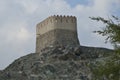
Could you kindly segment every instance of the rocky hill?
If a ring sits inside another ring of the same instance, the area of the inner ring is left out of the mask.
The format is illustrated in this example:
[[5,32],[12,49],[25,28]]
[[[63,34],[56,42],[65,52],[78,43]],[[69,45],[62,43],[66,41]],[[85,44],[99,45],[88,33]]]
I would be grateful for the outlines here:
[[22,57],[16,60],[5,69],[1,71],[0,72],[0,80],[91,80],[91,76],[92,77],[90,69],[88,65],[90,65],[88,64],[104,57],[110,56],[109,55],[112,51],[113,50],[102,48],[89,47],[81,46],[71,46],[67,45],[69,46],[64,46],[51,47],[53,46],[48,47],[43,50],[42,50],[41,54],[36,53],[32,53]]

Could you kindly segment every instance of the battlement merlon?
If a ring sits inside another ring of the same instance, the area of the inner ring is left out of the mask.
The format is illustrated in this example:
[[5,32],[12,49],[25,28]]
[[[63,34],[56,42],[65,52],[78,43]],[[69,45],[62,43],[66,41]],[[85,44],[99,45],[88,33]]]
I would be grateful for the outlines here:
[[63,16],[59,15],[61,16],[57,15],[53,15],[55,16],[51,16],[46,19],[43,21],[37,24],[36,33],[36,35],[41,35],[49,31],[56,29],[61,29],[75,31],[76,33],[77,29],[77,20],[75,16]]

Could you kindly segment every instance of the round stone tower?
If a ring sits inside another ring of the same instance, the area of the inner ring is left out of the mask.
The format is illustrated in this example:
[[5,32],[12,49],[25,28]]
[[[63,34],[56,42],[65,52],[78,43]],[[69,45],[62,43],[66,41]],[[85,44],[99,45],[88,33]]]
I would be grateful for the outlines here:
[[79,45],[79,42],[77,32],[77,20],[75,16],[60,16],[56,15],[58,16],[51,16],[46,19],[43,21],[37,24],[36,31],[36,53],[42,52],[41,51],[41,50],[47,47],[52,46],[64,46],[68,45],[77,46]]

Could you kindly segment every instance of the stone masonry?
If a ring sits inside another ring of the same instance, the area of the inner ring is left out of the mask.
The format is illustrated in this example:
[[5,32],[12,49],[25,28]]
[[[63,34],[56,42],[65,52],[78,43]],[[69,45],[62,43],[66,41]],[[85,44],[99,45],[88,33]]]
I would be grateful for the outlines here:
[[52,46],[64,46],[69,44],[70,45],[75,46],[79,45],[79,42],[77,32],[77,20],[75,16],[57,16],[59,15],[55,16],[56,15],[52,16],[51,16],[46,19],[43,21],[37,24],[36,31],[36,53],[40,53],[41,51],[42,50],[47,47]]

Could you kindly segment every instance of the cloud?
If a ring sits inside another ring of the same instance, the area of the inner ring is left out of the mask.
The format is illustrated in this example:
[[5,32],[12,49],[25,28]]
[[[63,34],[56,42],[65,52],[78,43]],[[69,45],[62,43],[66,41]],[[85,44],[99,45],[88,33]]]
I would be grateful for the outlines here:
[[88,17],[93,16],[97,17],[98,16],[104,17],[107,18],[112,14],[113,14],[112,11],[117,9],[115,6],[113,10],[112,7],[113,9],[113,5],[111,4],[116,3],[118,5],[116,1],[110,0],[93,0],[93,3],[92,0],[90,4],[93,4],[89,6],[79,4],[73,9],[78,18],[78,28],[79,38],[82,45],[95,46],[105,47],[112,48],[110,45],[111,44],[104,44],[105,37],[100,36],[93,33],[92,32],[92,31],[97,30],[101,29],[100,28],[100,27],[104,27],[105,26],[101,23],[98,23],[89,19]]
[[99,16],[106,17],[109,15],[110,15],[117,10],[119,10],[120,6],[119,4],[120,2],[119,0],[88,0],[90,4],[86,5],[80,4],[79,3],[75,6],[74,7],[70,5],[71,4],[65,1],[67,0],[9,0],[11,1],[5,0],[0,0],[0,41],[1,39],[0,46],[0,65],[0,69],[2,69],[4,68],[14,60],[21,56],[28,54],[35,51],[35,32],[36,24],[46,18],[51,15],[57,14],[68,15],[75,15],[78,19],[78,36],[82,45],[95,46],[106,47],[111,48],[110,44],[104,44],[104,38],[95,34],[92,33],[92,31],[100,29],[101,26],[105,26],[103,24],[94,22],[87,17],[92,16]]

